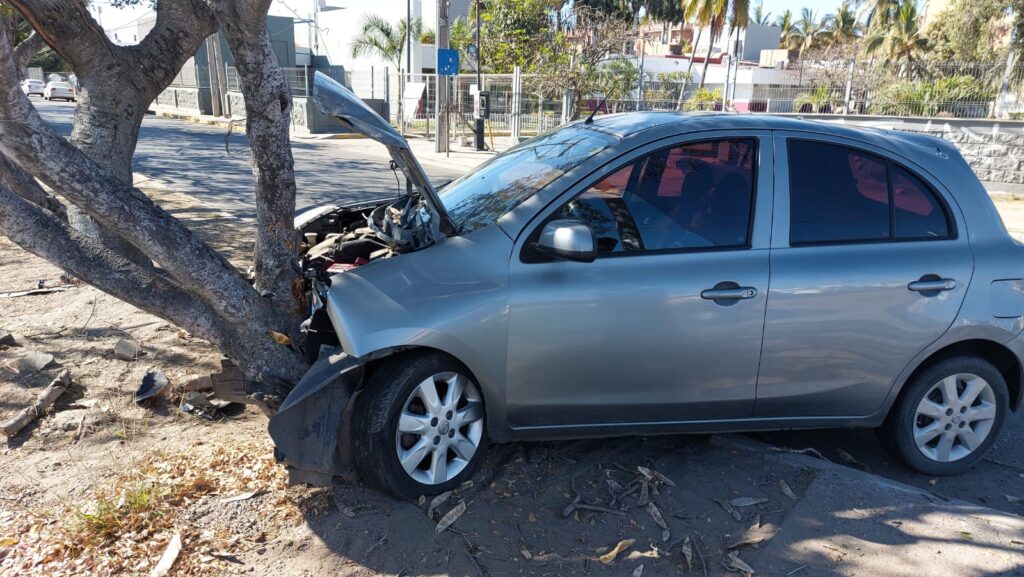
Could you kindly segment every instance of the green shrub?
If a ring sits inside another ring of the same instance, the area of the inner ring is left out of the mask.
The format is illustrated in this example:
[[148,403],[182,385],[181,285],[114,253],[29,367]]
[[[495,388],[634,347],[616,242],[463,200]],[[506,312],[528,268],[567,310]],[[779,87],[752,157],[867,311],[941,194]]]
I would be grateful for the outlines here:
[[875,114],[909,116],[984,116],[990,103],[995,95],[972,77],[960,75],[947,77],[936,80],[898,81],[884,88],[874,94],[868,112]]
[[834,100],[831,90],[827,87],[823,86],[819,86],[809,93],[801,93],[796,96],[793,103],[793,111],[807,113],[827,113],[832,111]]
[[702,87],[697,90],[686,103],[686,109],[690,111],[705,110],[715,110],[717,105],[722,102],[722,91],[719,87],[712,91]]

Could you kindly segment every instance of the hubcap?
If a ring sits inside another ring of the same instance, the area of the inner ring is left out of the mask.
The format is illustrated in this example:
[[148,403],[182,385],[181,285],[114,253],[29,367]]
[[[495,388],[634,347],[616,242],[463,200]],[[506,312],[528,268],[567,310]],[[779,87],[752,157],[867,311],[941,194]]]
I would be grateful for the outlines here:
[[919,403],[916,414],[914,428],[914,439],[919,450],[928,458],[940,462],[950,462],[959,460],[971,454],[982,444],[991,432],[996,414],[996,403],[994,391],[988,382],[977,375],[961,373],[946,377],[934,385]]
[[408,475],[417,482],[428,485],[441,484],[461,473],[473,458],[482,439],[484,413],[480,394],[476,385],[466,376],[453,372],[444,372],[425,379],[411,392],[404,405],[399,419],[396,434],[396,449],[399,462]]

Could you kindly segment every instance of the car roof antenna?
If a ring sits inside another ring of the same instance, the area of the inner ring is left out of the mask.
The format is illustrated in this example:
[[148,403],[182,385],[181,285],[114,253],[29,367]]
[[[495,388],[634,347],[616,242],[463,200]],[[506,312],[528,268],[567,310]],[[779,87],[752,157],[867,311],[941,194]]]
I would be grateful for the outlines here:
[[588,125],[593,123],[594,117],[596,114],[606,102],[608,97],[607,91],[602,99],[602,100],[594,110],[590,114],[583,123]]

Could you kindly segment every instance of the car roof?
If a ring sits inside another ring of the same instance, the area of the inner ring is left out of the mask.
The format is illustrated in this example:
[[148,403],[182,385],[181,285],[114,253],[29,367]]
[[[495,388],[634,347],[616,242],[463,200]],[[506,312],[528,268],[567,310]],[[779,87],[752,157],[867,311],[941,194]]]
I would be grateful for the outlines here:
[[896,149],[901,153],[919,160],[936,157],[937,152],[949,153],[956,150],[952,144],[939,138],[918,133],[902,132],[871,127],[855,127],[836,122],[814,121],[795,116],[714,112],[631,112],[594,117],[589,127],[623,138],[649,138],[651,132],[672,132],[683,133],[716,130],[779,130],[825,134],[857,140],[891,150]]

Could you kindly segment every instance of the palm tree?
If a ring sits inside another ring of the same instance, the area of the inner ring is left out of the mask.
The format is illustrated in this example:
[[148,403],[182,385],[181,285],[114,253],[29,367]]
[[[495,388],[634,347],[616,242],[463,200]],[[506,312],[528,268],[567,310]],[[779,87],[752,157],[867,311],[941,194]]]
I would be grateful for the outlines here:
[[770,21],[771,13],[769,12],[765,12],[763,8],[763,0],[758,2],[753,11],[748,18],[750,22],[762,26],[768,26]]
[[690,55],[688,61],[687,71],[683,78],[683,83],[680,89],[677,105],[677,110],[683,110],[684,98],[687,85],[692,76],[692,68],[697,45],[698,45],[703,31],[703,24],[699,21],[698,13],[706,2],[705,0],[682,0],[681,5],[685,22],[689,22],[696,31],[696,35],[691,45]]
[[[382,17],[375,15],[366,15],[358,37],[354,39],[351,45],[353,58],[375,55],[392,65],[398,70],[402,71],[402,59],[407,42],[407,25],[405,20],[401,20],[397,25],[393,25]],[[422,34],[422,21],[417,18],[412,21],[411,27],[414,38],[419,38]]]
[[869,28],[886,28],[892,23],[900,9],[902,0],[855,0],[856,5],[864,4],[864,10],[866,14],[865,22],[865,26]]
[[703,0],[698,2],[699,6],[696,15],[697,21],[709,28],[709,44],[700,80],[699,89],[704,87],[711,55],[715,41],[720,37],[728,22],[730,33],[735,30],[745,28],[747,24],[749,15],[749,0]]
[[801,57],[808,50],[821,41],[830,38],[829,24],[831,20],[831,16],[825,16],[819,20],[816,11],[809,8],[803,8],[801,12],[801,18],[797,23],[789,39],[789,48],[798,50]]
[[787,9],[775,20],[775,25],[781,28],[780,40],[780,47],[784,47],[788,48],[790,44],[790,38],[792,35],[794,28],[794,20],[792,11]]
[[848,2],[844,2],[832,17],[829,26],[830,39],[833,43],[842,44],[855,41],[861,37],[862,27],[855,12],[850,6]]
[[930,44],[922,29],[914,0],[903,0],[899,8],[889,26],[885,28],[875,27],[866,39],[865,50],[868,55],[879,53],[884,57],[886,65],[898,65],[902,68],[899,76],[903,76],[902,67],[908,64],[921,60],[929,48]]

